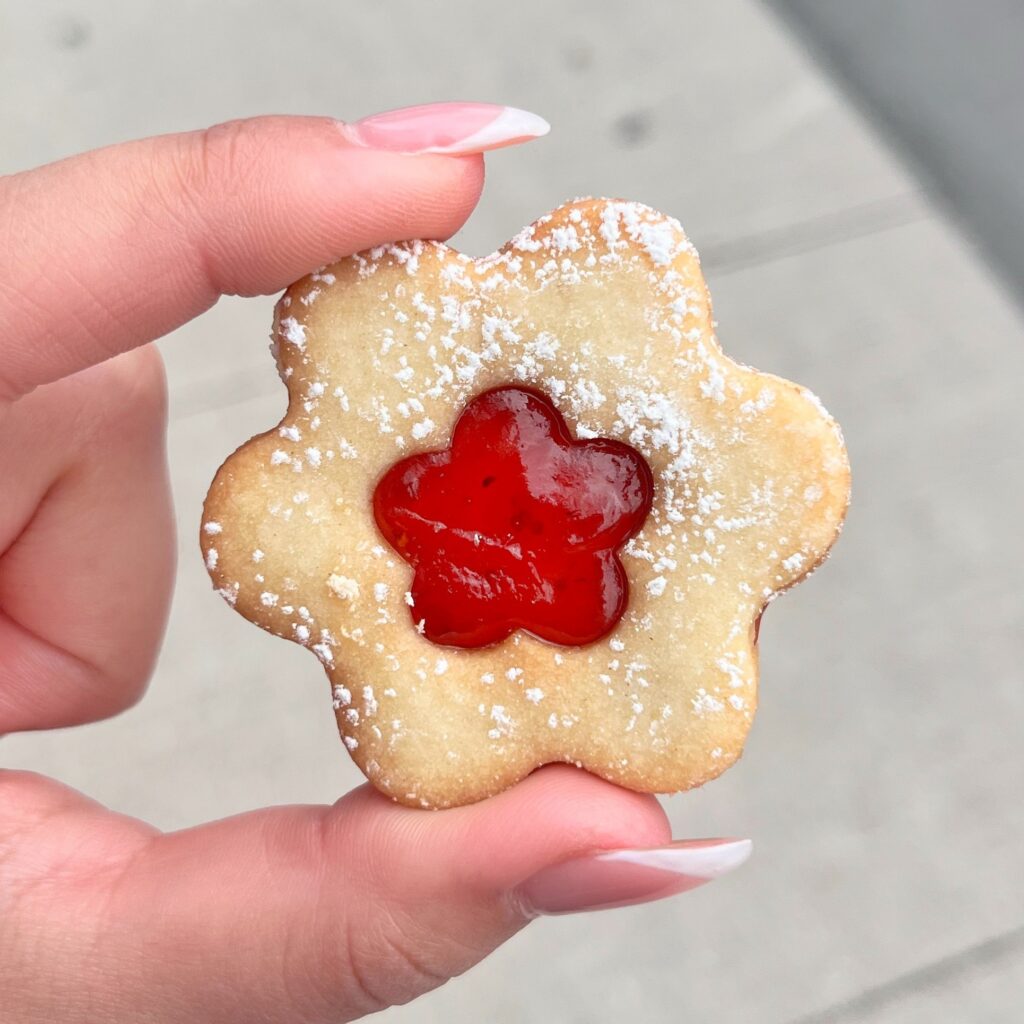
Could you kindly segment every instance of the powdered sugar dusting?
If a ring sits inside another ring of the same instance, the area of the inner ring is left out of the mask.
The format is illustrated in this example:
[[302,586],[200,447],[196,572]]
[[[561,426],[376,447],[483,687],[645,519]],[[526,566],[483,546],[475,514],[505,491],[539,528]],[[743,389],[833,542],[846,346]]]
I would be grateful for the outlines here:
[[[261,624],[312,649],[331,673],[335,706],[344,735],[375,782],[387,789],[389,757],[409,742],[409,729],[427,729],[426,706],[457,735],[466,728],[502,757],[533,741],[537,728],[552,738],[552,760],[590,734],[598,720],[617,724],[627,758],[596,766],[614,778],[630,778],[631,760],[669,765],[683,744],[714,741],[707,758],[729,764],[736,754],[714,723],[749,721],[756,702],[750,628],[763,603],[820,559],[823,534],[805,531],[802,519],[832,506],[845,463],[839,452],[820,474],[757,456],[788,416],[789,386],[738,366],[720,354],[693,249],[677,222],[638,203],[585,200],[522,231],[499,253],[474,261],[431,241],[381,246],[312,275],[280,308],[277,334],[279,367],[292,393],[289,414],[261,453],[268,525],[245,546],[244,567],[233,564],[232,524],[209,519],[203,526],[204,555],[227,600],[258,608]],[[546,391],[579,438],[610,437],[629,443],[646,458],[655,476],[655,504],[643,529],[620,553],[630,582],[630,606],[610,637],[587,648],[554,650],[522,634],[480,654],[440,649],[426,641],[404,561],[380,543],[364,498],[382,471],[404,455],[443,448],[466,401],[485,388],[516,382]],[[349,288],[367,297],[356,337],[332,349],[332,325],[346,322]],[[393,793],[409,803],[421,803],[420,783],[407,775]],[[436,756],[456,773],[465,759],[454,738]],[[317,572],[307,569],[305,539],[331,553]],[[301,566],[285,577],[281,564]]]
[[304,351],[306,344],[306,338],[305,327],[301,324],[293,317],[287,317],[281,320],[282,335],[285,341],[294,346],[300,351]]

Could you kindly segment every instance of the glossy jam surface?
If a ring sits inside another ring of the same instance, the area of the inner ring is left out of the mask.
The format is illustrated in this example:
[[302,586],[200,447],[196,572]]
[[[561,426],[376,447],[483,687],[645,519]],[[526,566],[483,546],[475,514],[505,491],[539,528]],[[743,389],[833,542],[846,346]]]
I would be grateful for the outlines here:
[[628,445],[609,439],[574,440],[552,401],[536,390],[512,386],[493,389],[472,399],[456,423],[449,448],[409,457],[392,466],[376,487],[373,500],[376,522],[387,541],[414,569],[411,614],[428,639],[442,645],[475,648],[498,642],[520,628],[555,644],[579,646],[608,634],[627,608],[629,586],[617,550],[641,529],[653,502],[653,479],[644,458]]

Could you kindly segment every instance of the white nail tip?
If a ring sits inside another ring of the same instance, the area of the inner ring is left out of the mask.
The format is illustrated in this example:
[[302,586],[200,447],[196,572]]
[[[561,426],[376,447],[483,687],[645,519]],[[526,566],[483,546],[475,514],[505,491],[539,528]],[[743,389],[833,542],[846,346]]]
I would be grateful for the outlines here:
[[426,148],[420,152],[452,155],[462,153],[475,153],[497,148],[516,142],[544,136],[550,131],[550,124],[540,116],[528,111],[505,106],[496,117],[468,137],[445,145]]
[[690,877],[710,880],[731,872],[748,860],[752,850],[752,842],[745,839],[705,846],[682,845],[648,849],[616,850],[596,855],[599,860],[632,864]]

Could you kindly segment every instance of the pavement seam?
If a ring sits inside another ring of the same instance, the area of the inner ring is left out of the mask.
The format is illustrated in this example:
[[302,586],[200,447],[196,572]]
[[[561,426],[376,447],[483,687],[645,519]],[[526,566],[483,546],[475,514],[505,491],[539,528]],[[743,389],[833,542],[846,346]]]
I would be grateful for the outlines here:
[[931,219],[934,215],[922,192],[911,191],[856,205],[766,231],[719,242],[707,241],[699,246],[702,266],[708,272],[719,276],[890,230]]
[[[717,242],[710,240],[700,245],[702,267],[710,275],[720,278],[728,274],[928,220],[934,216],[921,192],[909,191],[764,231]],[[268,396],[273,391],[259,386],[236,397],[223,401],[223,386],[229,381],[237,388],[240,374],[237,368],[220,375],[215,375],[172,394],[170,421],[177,423],[217,409],[226,409],[252,399]],[[266,374],[254,372],[247,374],[243,372],[241,376],[260,380],[261,386]]]
[[790,1020],[788,1024],[848,1024],[867,1021],[866,1016],[914,996],[955,980],[968,978],[984,967],[997,963],[1018,951],[1024,951],[1024,926],[1020,926],[949,955],[930,962],[811,1014]]

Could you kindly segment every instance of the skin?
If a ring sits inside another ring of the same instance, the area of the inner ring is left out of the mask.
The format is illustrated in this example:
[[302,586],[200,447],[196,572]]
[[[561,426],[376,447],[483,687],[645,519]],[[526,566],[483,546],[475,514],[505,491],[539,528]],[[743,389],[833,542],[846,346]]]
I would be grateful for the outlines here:
[[[484,175],[481,156],[404,156],[353,146],[328,118],[258,118],[191,133],[127,143],[0,180],[0,733],[71,726],[115,715],[140,700],[158,653],[173,581],[173,520],[164,450],[166,399],[162,365],[151,341],[210,308],[222,294],[272,294],[324,262],[376,244],[415,237],[446,238],[458,229],[477,203]],[[0,770],[0,983],[6,1019],[21,1022],[341,1022],[414,998],[472,966],[528,922],[514,890],[534,873],[588,851],[664,844],[670,831],[657,802],[564,767],[548,767],[497,798],[444,813],[403,809],[363,786],[329,806],[276,807],[168,834],[111,811],[56,781],[30,772]]]

